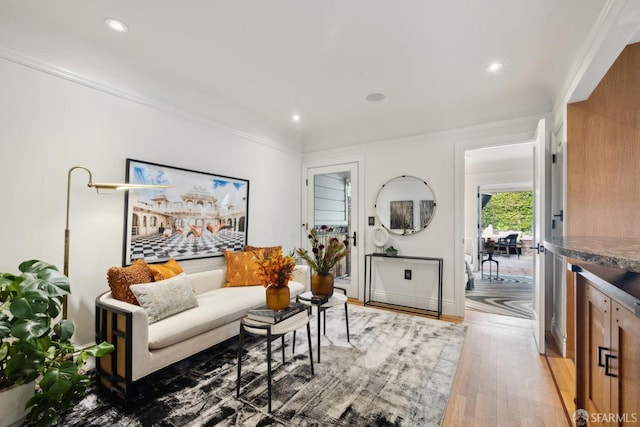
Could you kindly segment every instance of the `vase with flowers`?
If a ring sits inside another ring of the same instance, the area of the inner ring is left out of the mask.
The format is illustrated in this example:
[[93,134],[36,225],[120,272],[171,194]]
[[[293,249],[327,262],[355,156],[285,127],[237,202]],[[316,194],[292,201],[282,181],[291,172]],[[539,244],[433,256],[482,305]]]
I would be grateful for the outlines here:
[[292,277],[295,266],[295,260],[292,254],[284,256],[281,250],[277,250],[269,254],[264,253],[257,256],[257,261],[266,291],[266,306],[272,310],[282,310],[288,308],[290,301],[290,292],[288,284]]
[[311,244],[311,252],[302,248],[297,249],[297,254],[304,259],[315,273],[312,277],[311,284],[312,295],[322,297],[329,296],[333,294],[334,277],[331,271],[334,266],[347,255],[349,251],[347,240],[341,241],[333,234],[333,229],[324,225],[320,227],[312,229],[308,237]]

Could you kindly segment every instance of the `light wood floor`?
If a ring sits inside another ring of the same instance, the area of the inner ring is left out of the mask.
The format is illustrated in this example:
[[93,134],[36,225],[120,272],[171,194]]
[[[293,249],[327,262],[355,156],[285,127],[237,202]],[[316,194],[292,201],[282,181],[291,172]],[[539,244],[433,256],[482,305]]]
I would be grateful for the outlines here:
[[490,314],[467,310],[463,323],[469,326],[444,420],[443,427],[469,426],[479,427],[484,426],[510,427],[515,426],[566,426],[571,425],[557,391],[546,358],[538,354],[534,341],[530,320]]

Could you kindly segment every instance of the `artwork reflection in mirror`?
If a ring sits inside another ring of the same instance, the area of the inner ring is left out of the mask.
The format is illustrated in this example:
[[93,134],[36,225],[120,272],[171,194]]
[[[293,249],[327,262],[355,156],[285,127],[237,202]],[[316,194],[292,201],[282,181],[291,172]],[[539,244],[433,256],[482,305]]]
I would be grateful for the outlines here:
[[425,228],[430,222],[433,216],[435,209],[435,200],[420,200],[420,228]]
[[434,195],[428,184],[423,180],[416,177],[403,175],[390,180],[382,186],[378,193],[375,207],[378,218],[383,227],[393,234],[404,235],[412,234],[422,230],[427,227],[434,217],[436,204]]
[[402,229],[404,230],[413,229],[413,201],[390,201],[390,225],[391,229]]

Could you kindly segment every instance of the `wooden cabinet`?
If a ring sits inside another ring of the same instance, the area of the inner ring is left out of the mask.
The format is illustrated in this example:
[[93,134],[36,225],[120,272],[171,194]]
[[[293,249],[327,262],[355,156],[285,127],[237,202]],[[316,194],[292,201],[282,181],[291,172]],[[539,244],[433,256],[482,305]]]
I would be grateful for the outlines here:
[[614,426],[635,425],[640,419],[640,318],[636,317],[633,311],[614,299],[604,290],[578,273],[576,280],[577,308],[578,313],[576,334],[577,342],[576,372],[577,376],[576,404],[578,408],[586,409],[590,416],[590,426]]
[[640,319],[630,310],[614,301],[612,305],[611,340],[611,347],[617,357],[611,365],[611,370],[615,376],[611,378],[611,412],[619,414],[635,414],[635,419],[627,420],[640,423]]

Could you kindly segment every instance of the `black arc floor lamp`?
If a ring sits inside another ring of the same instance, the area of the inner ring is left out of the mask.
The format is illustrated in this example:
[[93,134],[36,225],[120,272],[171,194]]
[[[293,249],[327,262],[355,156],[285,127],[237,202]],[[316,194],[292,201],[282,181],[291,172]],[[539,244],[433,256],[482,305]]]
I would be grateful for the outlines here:
[[[70,232],[69,224],[70,208],[71,178],[73,170],[81,169],[87,172],[89,176],[89,179],[87,185],[90,188],[95,188],[98,193],[101,190],[124,190],[140,188],[155,189],[174,187],[170,185],[142,184],[118,183],[94,183],[93,181],[92,172],[87,168],[83,166],[75,166],[69,169],[68,174],[66,210],[65,242],[64,251],[64,257],[63,272],[65,276],[69,277],[69,254]],[[65,320],[67,317],[67,300],[65,295],[63,302],[62,315]]]

